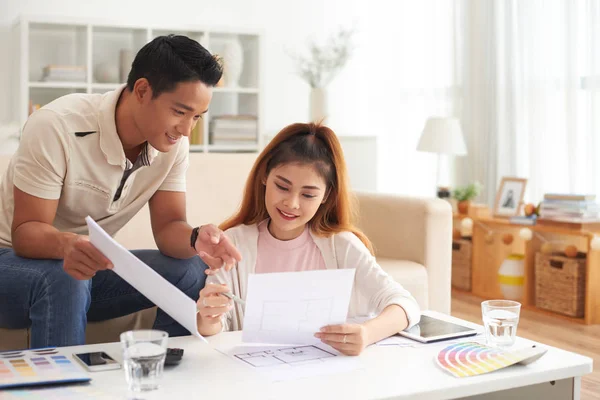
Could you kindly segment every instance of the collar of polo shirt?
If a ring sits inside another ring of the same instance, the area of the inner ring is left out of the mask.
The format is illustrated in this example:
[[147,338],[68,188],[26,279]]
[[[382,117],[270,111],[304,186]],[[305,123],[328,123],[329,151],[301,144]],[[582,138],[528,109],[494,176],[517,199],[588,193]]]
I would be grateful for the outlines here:
[[[103,98],[100,106],[98,118],[100,132],[100,145],[102,150],[105,155],[108,162],[113,165],[120,165],[126,168],[127,161],[122,144],[117,132],[115,119],[117,102],[122,92],[126,87],[124,83],[119,89],[112,92]],[[148,165],[150,165],[159,152],[146,142],[146,151],[148,159]]]

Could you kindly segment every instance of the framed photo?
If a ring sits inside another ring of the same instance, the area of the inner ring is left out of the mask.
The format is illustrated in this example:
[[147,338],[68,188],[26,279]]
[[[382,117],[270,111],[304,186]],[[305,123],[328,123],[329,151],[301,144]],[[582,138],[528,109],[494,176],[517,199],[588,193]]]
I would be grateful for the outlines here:
[[498,190],[494,206],[494,217],[507,218],[513,216],[518,215],[520,208],[523,203],[523,199],[526,187],[527,179],[512,177],[503,177]]

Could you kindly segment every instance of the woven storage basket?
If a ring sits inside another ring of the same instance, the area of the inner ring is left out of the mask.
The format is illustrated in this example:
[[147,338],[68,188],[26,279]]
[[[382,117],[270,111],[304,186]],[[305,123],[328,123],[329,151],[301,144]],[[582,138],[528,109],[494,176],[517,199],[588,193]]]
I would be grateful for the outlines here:
[[471,291],[471,270],[472,248],[472,244],[470,240],[460,239],[458,240],[454,240],[452,244],[452,286],[462,290]]
[[535,292],[536,306],[544,309],[574,317],[580,318],[584,316],[585,300],[586,257],[585,253],[579,253],[576,258],[571,258],[567,257],[563,254],[544,254],[538,251],[535,258]]

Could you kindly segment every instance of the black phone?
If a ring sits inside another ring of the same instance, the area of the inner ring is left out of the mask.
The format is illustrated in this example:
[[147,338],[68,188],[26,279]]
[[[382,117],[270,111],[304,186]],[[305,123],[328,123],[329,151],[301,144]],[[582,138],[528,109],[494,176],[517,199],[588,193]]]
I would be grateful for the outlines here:
[[77,359],[87,370],[91,372],[111,370],[120,368],[120,364],[113,358],[104,352],[91,352],[87,353],[78,353],[74,354],[75,359]]

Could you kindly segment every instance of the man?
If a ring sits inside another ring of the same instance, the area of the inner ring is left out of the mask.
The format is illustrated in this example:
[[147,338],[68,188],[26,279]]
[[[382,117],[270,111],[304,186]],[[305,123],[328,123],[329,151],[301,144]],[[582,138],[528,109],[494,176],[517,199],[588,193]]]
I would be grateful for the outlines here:
[[[186,221],[185,177],[189,154],[188,135],[207,109],[212,97],[212,88],[222,76],[220,64],[205,48],[187,37],[170,35],[156,38],[141,49],[133,62],[126,87],[104,94],[71,94],[57,99],[31,115],[24,127],[20,145],[0,185],[0,328],[23,328],[31,325],[31,347],[79,345],[84,343],[86,323],[119,317],[154,305],[113,272],[111,263],[88,241],[85,217],[89,215],[111,235],[115,235],[148,201],[153,233],[158,249],[133,251],[135,255],[193,299],[197,300],[205,281],[206,262],[211,268],[231,267],[240,254],[217,227],[208,225],[193,229]],[[166,330],[172,337],[189,333],[160,309],[153,328]]]

